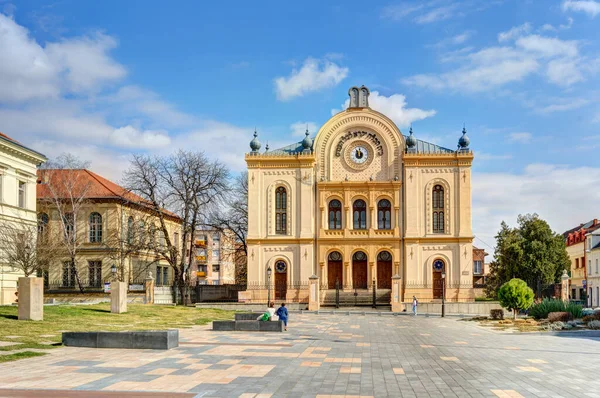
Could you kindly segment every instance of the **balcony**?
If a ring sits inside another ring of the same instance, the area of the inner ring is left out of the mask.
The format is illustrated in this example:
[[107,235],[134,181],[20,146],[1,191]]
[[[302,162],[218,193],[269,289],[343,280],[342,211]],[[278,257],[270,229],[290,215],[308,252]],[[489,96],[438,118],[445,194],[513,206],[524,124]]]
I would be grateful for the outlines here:
[[202,277],[206,277],[206,272],[204,271],[197,271],[196,274],[196,276],[200,278]]
[[196,247],[205,247],[206,245],[206,240],[204,239],[196,239],[194,243]]
[[200,263],[205,263],[207,258],[205,255],[199,255],[197,256],[196,257],[196,261]]

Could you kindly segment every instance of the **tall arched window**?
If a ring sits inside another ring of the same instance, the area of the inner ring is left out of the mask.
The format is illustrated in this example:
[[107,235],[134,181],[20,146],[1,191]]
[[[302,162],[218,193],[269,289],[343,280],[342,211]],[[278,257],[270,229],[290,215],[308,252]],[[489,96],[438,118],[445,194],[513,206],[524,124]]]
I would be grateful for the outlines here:
[[366,204],[364,200],[358,200],[354,201],[353,206],[353,229],[367,229],[366,214]]
[[378,202],[378,229],[391,229],[391,205],[390,201],[386,199],[383,199]]
[[48,228],[49,218],[47,214],[45,213],[39,213],[38,216],[38,238],[41,238],[46,236],[47,228]]
[[134,229],[133,231],[134,225],[134,219],[131,215],[128,219],[127,224],[127,242],[128,244],[132,244],[133,243],[134,235]]
[[342,207],[340,200],[333,200],[329,202],[329,230],[342,229],[342,215],[341,211]]
[[433,232],[436,233],[444,233],[444,188],[440,185],[435,185],[433,188],[432,194]]
[[96,212],[92,212],[89,217],[89,243],[98,243],[102,242],[102,216]]
[[276,234],[287,234],[287,193],[285,187],[277,187],[275,194],[275,206],[276,230]]

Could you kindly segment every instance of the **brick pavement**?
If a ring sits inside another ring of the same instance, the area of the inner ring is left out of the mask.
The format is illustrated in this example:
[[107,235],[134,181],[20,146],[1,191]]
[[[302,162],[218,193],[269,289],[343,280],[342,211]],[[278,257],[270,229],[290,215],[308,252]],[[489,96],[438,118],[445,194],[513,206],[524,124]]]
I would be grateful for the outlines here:
[[433,318],[404,316],[292,314],[289,332],[264,334],[236,332],[212,332],[206,326],[180,330],[180,348],[167,351],[98,349],[65,347],[49,351],[47,356],[0,364],[0,397],[52,396],[79,397],[127,396],[138,397],[170,396],[177,397],[463,397],[600,397],[600,338],[542,335],[507,334],[493,331],[453,318]]

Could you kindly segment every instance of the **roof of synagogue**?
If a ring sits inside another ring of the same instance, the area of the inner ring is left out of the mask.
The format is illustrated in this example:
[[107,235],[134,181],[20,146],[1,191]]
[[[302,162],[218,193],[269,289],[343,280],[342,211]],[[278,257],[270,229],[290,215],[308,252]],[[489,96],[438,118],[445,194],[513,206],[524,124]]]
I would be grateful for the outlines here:
[[[416,151],[417,153],[430,154],[449,153],[453,153],[456,151],[446,148],[442,147],[432,143],[417,139]],[[268,151],[269,154],[276,155],[285,155],[300,154],[304,149],[302,141],[274,150]],[[405,140],[409,137],[408,136],[404,136]],[[315,140],[313,137],[313,142]]]

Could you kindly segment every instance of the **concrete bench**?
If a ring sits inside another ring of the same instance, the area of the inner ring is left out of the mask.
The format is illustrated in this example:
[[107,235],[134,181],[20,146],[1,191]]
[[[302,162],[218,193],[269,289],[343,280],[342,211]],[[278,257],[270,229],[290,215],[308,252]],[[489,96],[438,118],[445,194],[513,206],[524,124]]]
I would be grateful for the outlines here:
[[246,320],[224,321],[213,321],[213,331],[243,331],[250,332],[248,331],[265,332],[284,332],[284,325],[282,321],[259,321],[255,320]]
[[257,320],[258,317],[264,314],[264,312],[254,312],[252,313],[235,313],[234,316],[235,321],[252,320]]
[[106,332],[102,331],[90,332],[66,332],[62,333],[62,342],[64,346],[98,348],[113,348],[136,349],[154,349],[167,350],[173,348],[178,347],[179,337],[179,333],[178,329],[168,329],[170,330],[146,331]]

